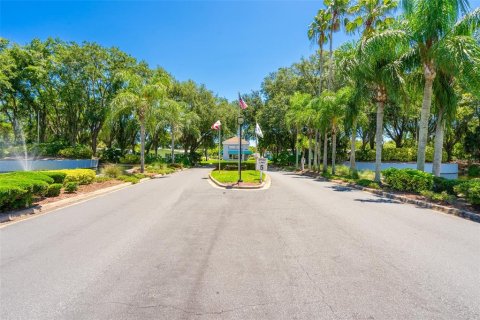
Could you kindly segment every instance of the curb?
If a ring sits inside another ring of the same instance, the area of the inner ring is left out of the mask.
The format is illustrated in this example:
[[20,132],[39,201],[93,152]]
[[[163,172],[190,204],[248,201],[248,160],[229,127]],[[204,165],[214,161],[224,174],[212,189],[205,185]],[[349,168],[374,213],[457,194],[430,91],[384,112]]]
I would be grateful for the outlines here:
[[260,185],[256,186],[242,186],[230,185],[219,182],[219,181],[212,177],[211,173],[209,173],[209,177],[211,181],[215,183],[218,186],[227,189],[244,189],[249,190],[261,189],[265,187],[270,179],[270,176],[266,174],[265,173],[266,178]]
[[444,206],[434,203],[422,200],[413,199],[406,197],[394,194],[381,190],[373,189],[352,184],[343,182],[338,180],[331,180],[319,175],[313,175],[306,173],[300,173],[300,175],[304,175],[309,176],[315,178],[321,178],[327,181],[335,183],[344,186],[378,195],[390,199],[397,200],[403,203],[407,203],[416,205],[423,208],[427,208],[447,214],[453,215],[462,218],[475,222],[480,223],[480,215],[470,211],[461,209],[448,207]]

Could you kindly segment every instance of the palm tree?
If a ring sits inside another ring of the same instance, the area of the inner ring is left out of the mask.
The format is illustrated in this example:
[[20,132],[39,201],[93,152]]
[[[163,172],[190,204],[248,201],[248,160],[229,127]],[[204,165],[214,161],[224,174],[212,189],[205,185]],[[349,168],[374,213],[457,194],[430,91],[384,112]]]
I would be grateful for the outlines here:
[[327,43],[328,39],[327,34],[329,23],[329,12],[323,9],[320,9],[317,14],[314,18],[314,21],[310,25],[308,31],[308,36],[309,40],[313,43],[318,44],[319,48],[319,56],[320,66],[319,75],[320,79],[319,84],[319,89],[318,93],[320,94],[323,90],[322,85],[322,80],[324,60],[324,52],[323,45]]
[[448,74],[453,69],[459,69],[458,65],[464,63],[474,63],[475,59],[471,57],[472,52],[471,48],[475,42],[472,37],[465,37],[465,33],[469,33],[474,27],[478,28],[480,21],[480,8],[464,16],[462,20],[457,23],[460,16],[467,13],[469,8],[468,0],[402,0],[409,40],[415,45],[413,49],[418,57],[421,66],[423,70],[424,84],[423,99],[420,118],[417,157],[417,169],[423,171],[425,166],[425,157],[428,135],[428,126],[433,93],[433,83],[440,70]]
[[290,99],[290,103],[291,107],[286,115],[286,119],[287,125],[295,130],[296,136],[296,167],[298,170],[299,147],[298,134],[301,130],[304,125],[305,118],[304,117],[305,110],[308,106],[312,97],[308,94],[297,92],[296,91]]
[[328,89],[332,91],[333,79],[333,33],[339,31],[341,25],[341,21],[343,17],[347,12],[350,0],[324,0],[324,5],[327,7],[329,22],[328,28],[329,32],[329,66]]
[[377,106],[376,117],[376,126],[375,143],[376,147],[375,168],[375,181],[380,182],[381,176],[381,165],[383,141],[383,126],[384,110],[388,97],[388,91],[397,90],[403,82],[402,73],[402,64],[400,59],[404,53],[406,48],[405,36],[404,32],[396,30],[387,30],[374,35],[366,40],[362,40],[360,47],[360,60],[359,69],[364,80],[373,91],[373,99]]
[[150,75],[145,76],[138,73],[130,73],[123,75],[128,85],[113,99],[113,106],[117,109],[116,112],[124,111],[127,110],[132,111],[140,126],[141,148],[141,166],[140,170],[143,174],[145,163],[145,131],[147,118],[151,115],[155,107],[159,105],[165,94],[165,84],[159,79]]

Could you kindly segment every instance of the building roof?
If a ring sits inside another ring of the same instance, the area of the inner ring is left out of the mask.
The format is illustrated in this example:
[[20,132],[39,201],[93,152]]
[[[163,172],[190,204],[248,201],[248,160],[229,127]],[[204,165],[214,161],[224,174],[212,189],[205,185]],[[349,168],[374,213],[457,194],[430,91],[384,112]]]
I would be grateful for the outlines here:
[[[239,144],[239,138],[235,136],[236,137],[233,137],[222,142],[224,143],[221,144],[233,145],[235,145]],[[249,142],[243,139],[242,140],[242,145],[248,146],[249,144]]]

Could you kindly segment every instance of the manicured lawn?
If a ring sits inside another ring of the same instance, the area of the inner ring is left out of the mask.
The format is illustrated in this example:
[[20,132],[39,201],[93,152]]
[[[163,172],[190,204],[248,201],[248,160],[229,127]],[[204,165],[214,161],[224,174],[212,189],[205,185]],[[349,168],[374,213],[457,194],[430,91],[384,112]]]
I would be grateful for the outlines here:
[[[238,175],[238,171],[234,170],[223,170],[221,171],[215,170],[210,174],[218,181],[224,183],[233,183],[237,182],[239,177]],[[248,183],[260,183],[260,172],[255,170],[242,170],[242,178],[243,182]],[[265,173],[262,178],[265,179]]]

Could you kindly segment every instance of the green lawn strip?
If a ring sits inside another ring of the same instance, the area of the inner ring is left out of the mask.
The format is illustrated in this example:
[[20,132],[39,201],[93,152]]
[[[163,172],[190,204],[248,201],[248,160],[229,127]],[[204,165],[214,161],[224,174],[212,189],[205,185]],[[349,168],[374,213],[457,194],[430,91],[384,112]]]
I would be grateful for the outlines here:
[[[219,171],[214,169],[211,174],[213,178],[222,183],[236,183],[239,178],[238,171],[230,170],[223,170]],[[248,183],[260,183],[260,172],[255,170],[246,170],[242,172],[242,178],[243,182]],[[265,173],[264,176],[265,179]]]

